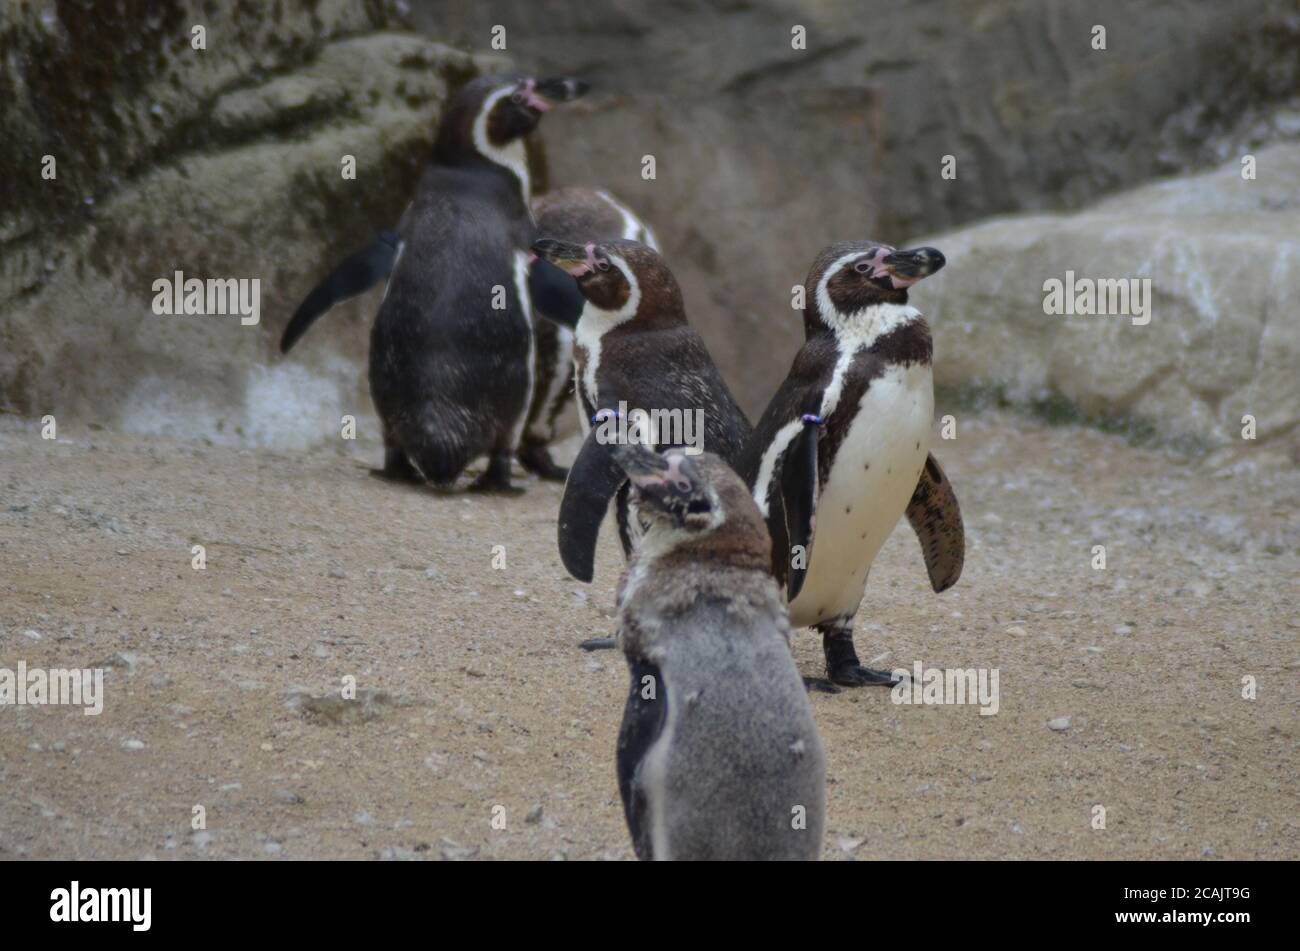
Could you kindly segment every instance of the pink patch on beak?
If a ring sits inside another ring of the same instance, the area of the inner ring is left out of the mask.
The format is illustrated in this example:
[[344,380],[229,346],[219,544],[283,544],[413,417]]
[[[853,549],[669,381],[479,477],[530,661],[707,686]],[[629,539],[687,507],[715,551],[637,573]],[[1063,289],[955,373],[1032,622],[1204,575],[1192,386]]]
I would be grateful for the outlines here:
[[568,273],[575,277],[580,277],[596,270],[596,262],[594,254],[595,245],[590,243],[585,246],[586,254],[586,261],[575,265],[567,269]]
[[534,79],[529,79],[525,82],[524,87],[521,91],[525,104],[539,112],[545,113],[551,109],[551,104],[535,92],[536,82]]
[[878,248],[871,260],[872,268],[871,278],[889,278],[893,289],[900,289],[911,286],[919,281],[921,277],[907,277],[896,275],[884,265],[883,261],[894,249]]

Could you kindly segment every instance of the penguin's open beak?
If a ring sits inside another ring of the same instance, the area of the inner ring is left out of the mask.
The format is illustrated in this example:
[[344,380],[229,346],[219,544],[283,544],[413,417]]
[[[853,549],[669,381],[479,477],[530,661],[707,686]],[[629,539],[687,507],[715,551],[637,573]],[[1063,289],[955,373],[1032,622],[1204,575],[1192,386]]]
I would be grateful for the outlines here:
[[609,446],[610,454],[628,476],[643,504],[661,512],[679,525],[694,525],[707,521],[713,506],[695,463],[680,450],[668,450],[662,455],[638,443],[623,443]]
[[531,248],[534,254],[575,277],[580,277],[594,270],[596,266],[594,254],[594,244],[581,245],[549,238],[543,238],[534,242]]
[[936,249],[929,247],[923,247],[915,249],[896,250],[885,256],[880,262],[892,278],[895,287],[904,287],[915,283],[933,274],[942,268],[946,262],[944,255]]
[[585,94],[590,88],[589,83],[575,77],[555,77],[541,80],[529,80],[527,85],[528,103],[531,107],[541,112],[549,110],[553,105],[574,100]]

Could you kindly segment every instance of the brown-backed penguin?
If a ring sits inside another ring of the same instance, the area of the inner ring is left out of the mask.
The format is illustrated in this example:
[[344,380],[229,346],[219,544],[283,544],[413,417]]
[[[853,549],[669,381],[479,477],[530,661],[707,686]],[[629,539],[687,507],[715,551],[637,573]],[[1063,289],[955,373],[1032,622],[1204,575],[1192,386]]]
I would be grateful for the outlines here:
[[626,554],[639,530],[635,516],[627,510],[626,476],[612,461],[604,445],[616,417],[642,415],[677,424],[655,432],[653,443],[659,449],[686,444],[684,429],[703,422],[691,452],[709,451],[736,465],[752,429],[713,362],[699,334],[687,322],[681,292],[669,268],[657,251],[637,241],[619,240],[579,244],[543,237],[532,246],[537,255],[573,275],[586,301],[575,329],[575,385],[585,440],[567,480],[557,528],[562,561],[573,576],[584,581],[592,580],[596,539],[610,499],[618,495],[620,532]]
[[693,457],[674,449],[661,455],[635,443],[609,447],[611,455],[630,483],[645,530],[619,586],[617,642],[629,663],[630,683],[616,754],[619,788],[636,855],[643,860],[740,860],[817,859],[820,853],[825,811],[824,754],[804,686],[792,659],[784,598],[770,573],[770,544],[765,524],[744,483],[724,461],[709,453]]
[[964,558],[963,526],[955,494],[929,450],[933,417],[932,343],[929,328],[921,314],[908,303],[908,287],[941,268],[946,260],[935,248],[900,250],[873,241],[836,243],[819,254],[808,275],[804,316],[806,341],[755,430],[740,468],[773,535],[773,575],[786,586],[792,625],[820,630],[830,681],[847,686],[891,683],[891,675],[861,666],[852,641],[852,620],[862,600],[871,563],[904,512],[918,535],[933,589],[940,592],[957,582]]
[[510,490],[510,461],[518,450],[533,396],[536,359],[527,249],[537,235],[529,208],[530,184],[524,140],[553,104],[581,96],[587,85],[573,78],[540,80],[508,76],[485,76],[469,81],[453,98],[441,119],[432,158],[397,231],[349,259],[306,299],[286,329],[280,346],[286,351],[331,304],[365,289],[387,270],[390,279],[371,334],[369,388],[384,428],[385,462],[381,475],[401,481],[453,482],[472,458],[487,453],[489,466],[473,487],[482,490]]
[[[573,395],[573,331],[585,302],[573,278],[539,257],[531,264],[529,286],[535,313],[548,319],[535,320],[537,367],[533,400],[519,453],[521,464],[545,478],[563,479],[568,472],[552,461],[547,447],[556,437],[556,422]],[[535,198],[532,207],[538,234],[568,242],[600,241],[621,238],[634,239],[658,249],[651,229],[626,206],[606,191],[580,187],[565,187]]]

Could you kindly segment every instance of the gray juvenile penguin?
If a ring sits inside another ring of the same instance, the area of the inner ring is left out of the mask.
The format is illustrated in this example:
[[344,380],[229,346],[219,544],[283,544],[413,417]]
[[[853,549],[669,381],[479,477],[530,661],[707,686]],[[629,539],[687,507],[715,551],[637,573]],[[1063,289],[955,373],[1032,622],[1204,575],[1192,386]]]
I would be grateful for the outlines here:
[[647,860],[813,860],[820,856],[825,811],[824,754],[806,692],[789,649],[790,630],[783,597],[770,573],[770,543],[764,521],[744,483],[721,459],[708,453],[692,458],[679,449],[660,454],[636,444],[609,447],[610,454],[629,478],[646,531],[619,585],[617,642],[628,660],[631,681],[617,747],[617,779],[637,857]]

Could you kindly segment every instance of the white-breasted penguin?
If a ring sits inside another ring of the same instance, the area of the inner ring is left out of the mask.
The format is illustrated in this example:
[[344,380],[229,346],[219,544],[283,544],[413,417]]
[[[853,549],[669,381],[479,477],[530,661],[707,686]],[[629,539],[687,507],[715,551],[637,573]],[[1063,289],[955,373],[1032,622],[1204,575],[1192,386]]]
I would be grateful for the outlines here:
[[[688,324],[679,285],[661,255],[649,246],[633,240],[575,243],[543,237],[532,246],[538,256],[573,274],[586,301],[575,329],[575,385],[580,419],[586,438],[570,472],[560,510],[558,529],[560,553],[567,570],[581,581],[593,579],[596,540],[611,497],[619,497],[618,519],[625,553],[631,549],[638,528],[627,508],[626,478],[600,442],[602,428],[592,424],[625,406],[629,415],[636,411],[689,422],[703,415],[702,448],[736,466],[751,434],[751,425],[735,400],[697,332]],[[661,431],[658,450],[682,443]]]
[[783,597],[770,572],[770,542],[764,522],[744,483],[724,461],[709,453],[691,458],[678,449],[659,454],[635,443],[610,447],[611,456],[630,480],[645,532],[619,585],[617,642],[628,662],[630,682],[616,755],[619,788],[636,855],[645,860],[737,860],[816,859],[820,856],[825,806],[825,758],[808,698],[789,649],[790,630]]
[[529,246],[537,235],[529,206],[530,184],[524,140],[554,103],[572,100],[587,90],[581,80],[485,76],[470,81],[453,97],[440,122],[432,159],[395,234],[352,256],[306,299],[286,328],[280,348],[287,351],[317,317],[337,301],[366,289],[387,269],[390,279],[371,334],[369,379],[372,398],[383,423],[385,450],[384,476],[403,481],[452,483],[471,460],[486,452],[489,466],[473,488],[510,491],[510,461],[519,448],[534,392],[536,356],[529,279]]
[[921,314],[908,303],[908,287],[944,266],[945,258],[934,248],[899,250],[872,241],[840,242],[820,252],[806,281],[805,343],[757,426],[740,468],[768,525],[773,539],[773,573],[786,587],[793,626],[814,626],[822,635],[829,680],[843,686],[892,683],[891,675],[861,666],[852,643],[852,622],[863,597],[870,565],[904,512],[920,540],[932,587],[939,593],[958,581],[964,559],[964,532],[956,496],[929,449],[933,419],[932,343],[929,328]]
[[[534,320],[537,361],[534,396],[518,457],[526,469],[548,478],[563,479],[568,473],[552,461],[547,447],[556,437],[556,423],[573,394],[573,333],[585,301],[573,278],[540,258],[531,265],[529,285],[535,314],[548,319]],[[638,240],[657,250],[655,239],[648,225],[607,191],[582,187],[565,187],[534,198],[532,205],[538,235],[579,243],[623,238]]]

